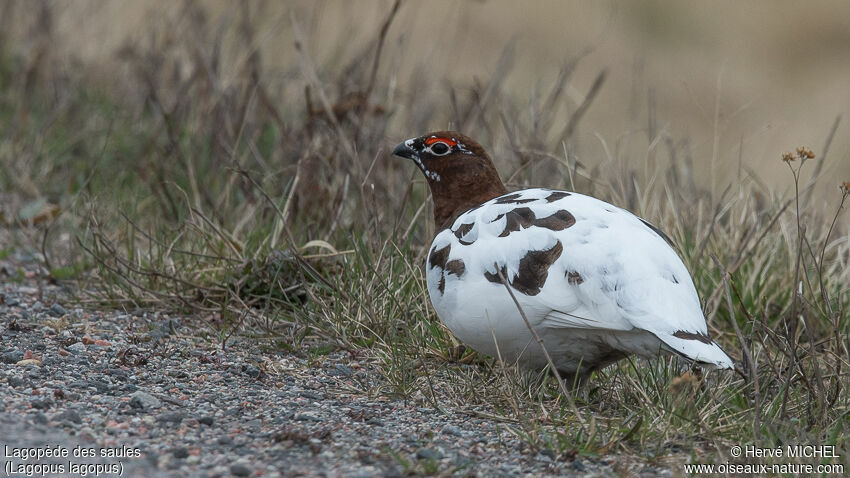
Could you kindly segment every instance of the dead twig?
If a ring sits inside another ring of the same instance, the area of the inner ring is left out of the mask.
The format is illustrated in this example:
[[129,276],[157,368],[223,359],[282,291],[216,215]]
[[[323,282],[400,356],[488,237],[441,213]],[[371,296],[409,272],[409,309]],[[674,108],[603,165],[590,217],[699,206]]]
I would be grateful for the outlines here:
[[522,307],[513,292],[506,278],[497,263],[493,263],[500,280],[505,287],[521,316],[526,326],[542,350],[552,372],[557,380],[560,390],[578,419],[585,432],[587,432],[585,421],[572,396],[547,350],[541,338],[529,321]]
[[379,35],[369,81],[364,92],[365,101],[367,104],[374,87],[380,62],[381,54],[385,40],[386,35],[391,24],[394,19],[401,4],[401,0],[395,0],[395,1],[387,17],[381,27]]
[[560,136],[561,140],[558,142],[560,143],[569,141],[572,137],[579,122],[582,118],[601,89],[605,81],[607,74],[607,70],[602,70],[595,79],[583,101],[571,116],[567,125]]

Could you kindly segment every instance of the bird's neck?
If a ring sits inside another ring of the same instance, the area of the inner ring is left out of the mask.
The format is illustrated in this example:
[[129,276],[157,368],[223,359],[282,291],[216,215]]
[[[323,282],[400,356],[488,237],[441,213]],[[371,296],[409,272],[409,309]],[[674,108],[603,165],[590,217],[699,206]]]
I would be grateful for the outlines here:
[[461,214],[489,200],[506,194],[507,190],[494,169],[485,173],[458,177],[449,182],[429,180],[429,184],[434,200],[434,220],[437,232],[451,226],[455,219]]

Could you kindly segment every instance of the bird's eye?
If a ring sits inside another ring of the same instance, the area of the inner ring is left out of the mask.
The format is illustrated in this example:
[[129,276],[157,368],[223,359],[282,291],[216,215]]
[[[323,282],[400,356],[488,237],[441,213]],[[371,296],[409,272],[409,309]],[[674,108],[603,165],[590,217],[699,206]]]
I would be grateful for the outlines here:
[[450,151],[450,147],[446,143],[442,142],[436,142],[430,146],[431,153],[437,156],[441,156],[446,154]]

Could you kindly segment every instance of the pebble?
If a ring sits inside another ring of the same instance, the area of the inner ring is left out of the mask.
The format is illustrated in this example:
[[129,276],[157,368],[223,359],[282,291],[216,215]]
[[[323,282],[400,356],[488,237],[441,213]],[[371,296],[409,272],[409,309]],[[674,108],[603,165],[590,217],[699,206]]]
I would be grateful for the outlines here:
[[59,421],[65,421],[77,424],[82,424],[82,419],[80,415],[76,410],[70,409],[66,409],[54,417],[54,420]]
[[299,393],[302,397],[307,398],[314,400],[322,400],[324,397],[320,394],[315,392],[309,391],[303,391]]
[[48,399],[33,399],[30,403],[33,409],[45,410],[49,408],[53,403]]
[[172,455],[176,458],[180,459],[184,459],[188,457],[189,455],[188,449],[185,447],[176,447],[172,449]]
[[353,369],[352,368],[342,364],[336,364],[335,369],[333,371],[337,374],[345,377],[349,377],[353,375],[354,373]]
[[256,378],[260,376],[261,372],[256,366],[252,365],[246,365],[243,369],[243,373],[252,378]]
[[56,317],[62,317],[66,315],[67,313],[66,309],[59,304],[58,303],[54,303],[48,310],[48,312],[51,316]]
[[32,422],[38,424],[43,425],[48,423],[48,417],[43,413],[39,412],[32,415],[31,416]]
[[165,423],[173,423],[178,424],[182,422],[184,418],[184,414],[180,412],[167,412],[157,416],[156,419],[158,422]]
[[6,352],[0,355],[0,361],[6,364],[15,364],[23,359],[24,353],[21,351],[14,350],[12,351]]
[[555,460],[557,456],[555,452],[550,449],[547,448],[540,450],[538,454],[543,457],[544,457],[548,458],[551,462]]
[[418,459],[433,460],[438,460],[442,458],[442,455],[438,451],[428,448],[422,448],[416,451],[416,456]]
[[162,403],[159,399],[143,391],[136,391],[130,395],[130,401],[129,403],[131,407],[147,410],[156,409],[161,407]]
[[207,415],[199,418],[198,417],[198,422],[203,425],[212,426],[214,423],[214,417]]
[[236,463],[230,467],[230,471],[233,475],[241,477],[245,477],[250,476],[251,472],[250,468],[244,464],[240,463]]
[[296,421],[310,421],[321,422],[325,419],[321,417],[310,413],[302,413],[296,415],[295,418]]

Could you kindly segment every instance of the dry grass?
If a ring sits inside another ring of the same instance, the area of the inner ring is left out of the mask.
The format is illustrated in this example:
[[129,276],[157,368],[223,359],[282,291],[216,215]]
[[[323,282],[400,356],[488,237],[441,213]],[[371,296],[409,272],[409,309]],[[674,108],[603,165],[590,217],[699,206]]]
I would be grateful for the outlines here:
[[[849,191],[822,174],[837,129],[823,131],[824,143],[786,156],[793,194],[750,171],[716,190],[694,172],[698,161],[687,140],[657,126],[652,117],[636,120],[650,125],[642,135],[596,136],[592,145],[577,133],[607,79],[604,72],[593,72],[594,82],[575,98],[574,74],[584,68],[581,55],[565,63],[556,78],[524,96],[501,83],[511,71],[516,50],[506,47],[489,78],[437,88],[418,70],[403,78],[385,33],[398,12],[388,8],[363,50],[322,65],[312,57],[308,21],[296,12],[285,17],[299,55],[273,70],[256,44],[265,33],[256,26],[267,5],[244,3],[223,24],[212,20],[201,5],[187,1],[176,16],[151,25],[146,40],[123,45],[117,62],[131,81],[106,89],[134,94],[108,94],[84,72],[54,69],[50,2],[38,15],[38,28],[23,34],[0,30],[0,160],[0,184],[9,203],[0,217],[20,243],[40,249],[54,280],[75,280],[84,305],[168,308],[198,317],[198,329],[226,345],[232,333],[249,334],[277,349],[317,355],[341,348],[380,364],[384,381],[363,386],[363,395],[391,395],[444,409],[455,408],[503,422],[534,451],[548,448],[564,460],[578,453],[634,455],[638,460],[725,460],[731,444],[835,444],[845,465],[850,456],[847,426],[850,409],[850,323],[847,312],[850,277],[850,227],[841,212]],[[455,341],[430,310],[421,266],[432,233],[426,186],[412,167],[387,156],[395,138],[388,123],[416,135],[446,121],[488,145],[510,186],[540,185],[573,189],[621,205],[656,223],[674,239],[703,299],[712,335],[741,363],[740,374],[689,375],[677,360],[625,361],[597,373],[588,392],[571,405],[550,377],[524,374],[467,350],[458,356]],[[811,169],[820,183],[834,182],[831,196],[822,201],[811,198],[812,182],[799,177]],[[740,157],[716,152],[716,169],[740,168]],[[440,90],[450,95],[448,113],[438,109]],[[25,54],[12,47],[23,38],[33,47]]]

